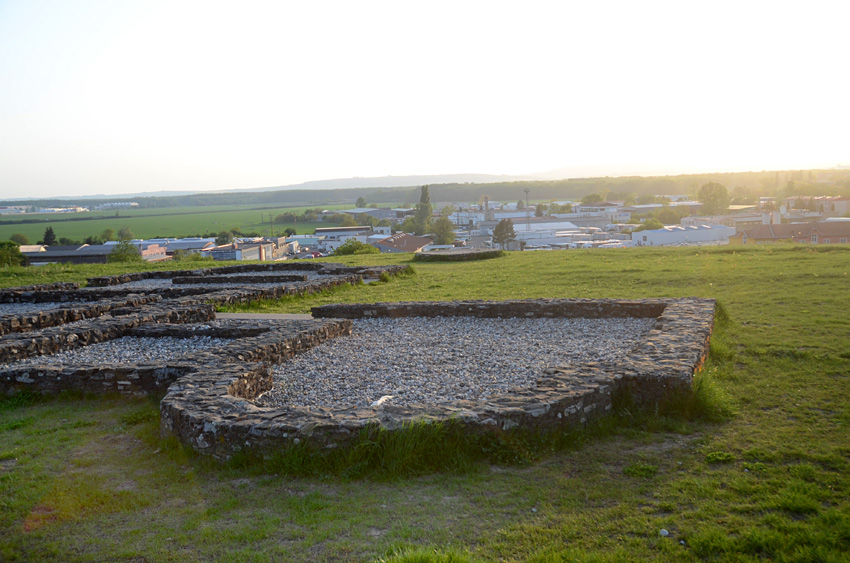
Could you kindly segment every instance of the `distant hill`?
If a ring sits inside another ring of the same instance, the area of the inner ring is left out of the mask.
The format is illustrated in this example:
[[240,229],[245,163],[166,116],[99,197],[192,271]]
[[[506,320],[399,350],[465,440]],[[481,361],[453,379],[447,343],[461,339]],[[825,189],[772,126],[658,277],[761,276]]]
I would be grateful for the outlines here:
[[244,189],[244,191],[270,191],[304,189],[336,189],[406,187],[436,184],[491,183],[506,182],[536,179],[531,175],[518,176],[504,175],[474,174],[446,174],[440,175],[385,176],[381,177],[360,177],[311,181],[298,184],[272,187]]
[[[291,185],[257,188],[244,188],[214,191],[176,192],[163,191],[142,193],[33,200],[0,200],[0,205],[19,205],[23,202],[38,207],[54,207],[72,205],[94,206],[100,203],[120,201],[136,201],[140,208],[225,205],[290,206],[317,206],[354,203],[358,197],[364,197],[367,201],[411,205],[419,200],[419,186],[429,184],[432,201],[477,202],[488,196],[492,200],[515,201],[523,197],[525,188],[531,190],[531,198],[538,201],[580,198],[593,192],[625,198],[629,194],[693,194],[706,182],[720,182],[732,192],[737,189],[751,198],[761,195],[850,195],[850,171],[839,169],[686,174],[673,176],[616,176],[612,173],[603,176],[581,175],[582,171],[590,172],[592,168],[570,167],[537,174],[512,176],[506,175],[463,174],[395,176],[320,180]],[[0,223],[19,220],[4,217]]]
[[[362,177],[318,180],[295,184],[255,188],[234,188],[210,191],[185,190],[141,192],[111,195],[101,194],[81,196],[63,196],[44,199],[55,200],[125,200],[135,198],[184,196],[198,194],[219,194],[237,192],[260,192],[294,190],[316,190],[335,189],[408,187],[432,184],[495,183],[537,179],[535,175],[521,175],[517,176],[505,175],[477,174],[467,174],[418,175],[402,176]],[[28,201],[19,198],[6,201]]]

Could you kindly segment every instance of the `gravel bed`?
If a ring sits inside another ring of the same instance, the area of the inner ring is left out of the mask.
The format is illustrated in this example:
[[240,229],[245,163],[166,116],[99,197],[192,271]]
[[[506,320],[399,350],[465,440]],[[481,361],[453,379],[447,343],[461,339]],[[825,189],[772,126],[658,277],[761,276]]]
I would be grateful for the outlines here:
[[161,337],[157,338],[143,337],[125,337],[51,355],[33,357],[3,365],[3,369],[15,369],[35,365],[110,365],[145,363],[164,363],[196,351],[223,346],[233,341],[228,339],[199,336],[188,338]]
[[[235,280],[232,284],[223,283],[209,284],[172,284],[171,279],[144,279],[108,287],[119,289],[133,289],[146,290],[179,287],[218,287],[222,288],[239,287],[246,285]],[[309,280],[317,279],[320,277],[316,272],[307,270],[293,270],[291,271],[251,272],[243,272],[228,274],[213,274],[217,277],[231,277],[236,278],[244,276],[274,276],[297,275],[307,275]],[[273,282],[264,284],[251,283],[250,285],[272,286],[281,285],[280,283]]]
[[225,274],[212,274],[218,277],[232,277],[255,276],[281,276],[306,275],[310,279],[316,279],[322,277],[316,271],[308,270],[279,270],[277,271],[259,271],[241,272]]
[[517,388],[533,388],[545,368],[582,362],[616,359],[634,348],[656,324],[653,318],[581,319],[483,319],[460,317],[415,318],[355,320],[351,336],[333,339],[274,367],[274,387],[255,401],[261,406],[321,406],[334,408],[367,407],[384,397],[383,403],[397,406],[449,403],[458,400],[484,400]]
[[4,303],[0,304],[0,316],[12,316],[23,315],[35,312],[50,310],[68,306],[81,306],[93,304],[95,302],[81,301],[74,302],[54,302],[32,303]]
[[94,289],[157,289],[174,287],[170,279],[144,279],[115,285],[108,286],[105,288],[91,288]]
[[[182,289],[185,288],[204,288],[212,290],[251,287],[278,287],[282,285],[291,285],[304,282],[279,282],[257,283],[241,283],[237,281],[232,283],[186,284],[172,284],[171,279],[152,279],[148,280],[140,280],[112,286],[107,289],[134,290],[148,290],[172,288]],[[103,288],[92,288],[95,289],[105,289]]]

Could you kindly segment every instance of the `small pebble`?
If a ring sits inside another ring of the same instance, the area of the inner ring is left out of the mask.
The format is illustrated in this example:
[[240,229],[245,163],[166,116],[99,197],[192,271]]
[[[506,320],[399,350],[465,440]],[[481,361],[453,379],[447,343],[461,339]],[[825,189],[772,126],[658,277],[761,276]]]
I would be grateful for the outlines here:
[[669,531],[665,529],[662,528],[659,533],[660,536],[665,537],[669,536]]

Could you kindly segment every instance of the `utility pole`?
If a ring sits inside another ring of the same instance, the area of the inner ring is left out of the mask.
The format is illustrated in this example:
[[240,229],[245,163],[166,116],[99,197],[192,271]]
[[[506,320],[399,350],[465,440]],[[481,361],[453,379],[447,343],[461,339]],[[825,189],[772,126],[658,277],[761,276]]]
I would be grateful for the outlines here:
[[526,188],[523,190],[526,195],[526,223],[527,231],[530,232],[530,219],[529,196],[530,189]]

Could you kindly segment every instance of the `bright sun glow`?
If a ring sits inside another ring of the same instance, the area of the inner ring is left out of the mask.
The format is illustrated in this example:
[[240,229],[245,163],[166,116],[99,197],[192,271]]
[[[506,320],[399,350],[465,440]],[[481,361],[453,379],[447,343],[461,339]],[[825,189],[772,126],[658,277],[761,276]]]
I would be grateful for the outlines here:
[[850,163],[845,76],[847,2],[744,1],[700,3],[675,1],[523,2],[272,1],[266,2],[43,0],[0,4],[0,198],[164,190],[194,190],[270,186],[337,177],[456,173],[525,174],[566,167],[580,174],[670,173],[827,167]]

